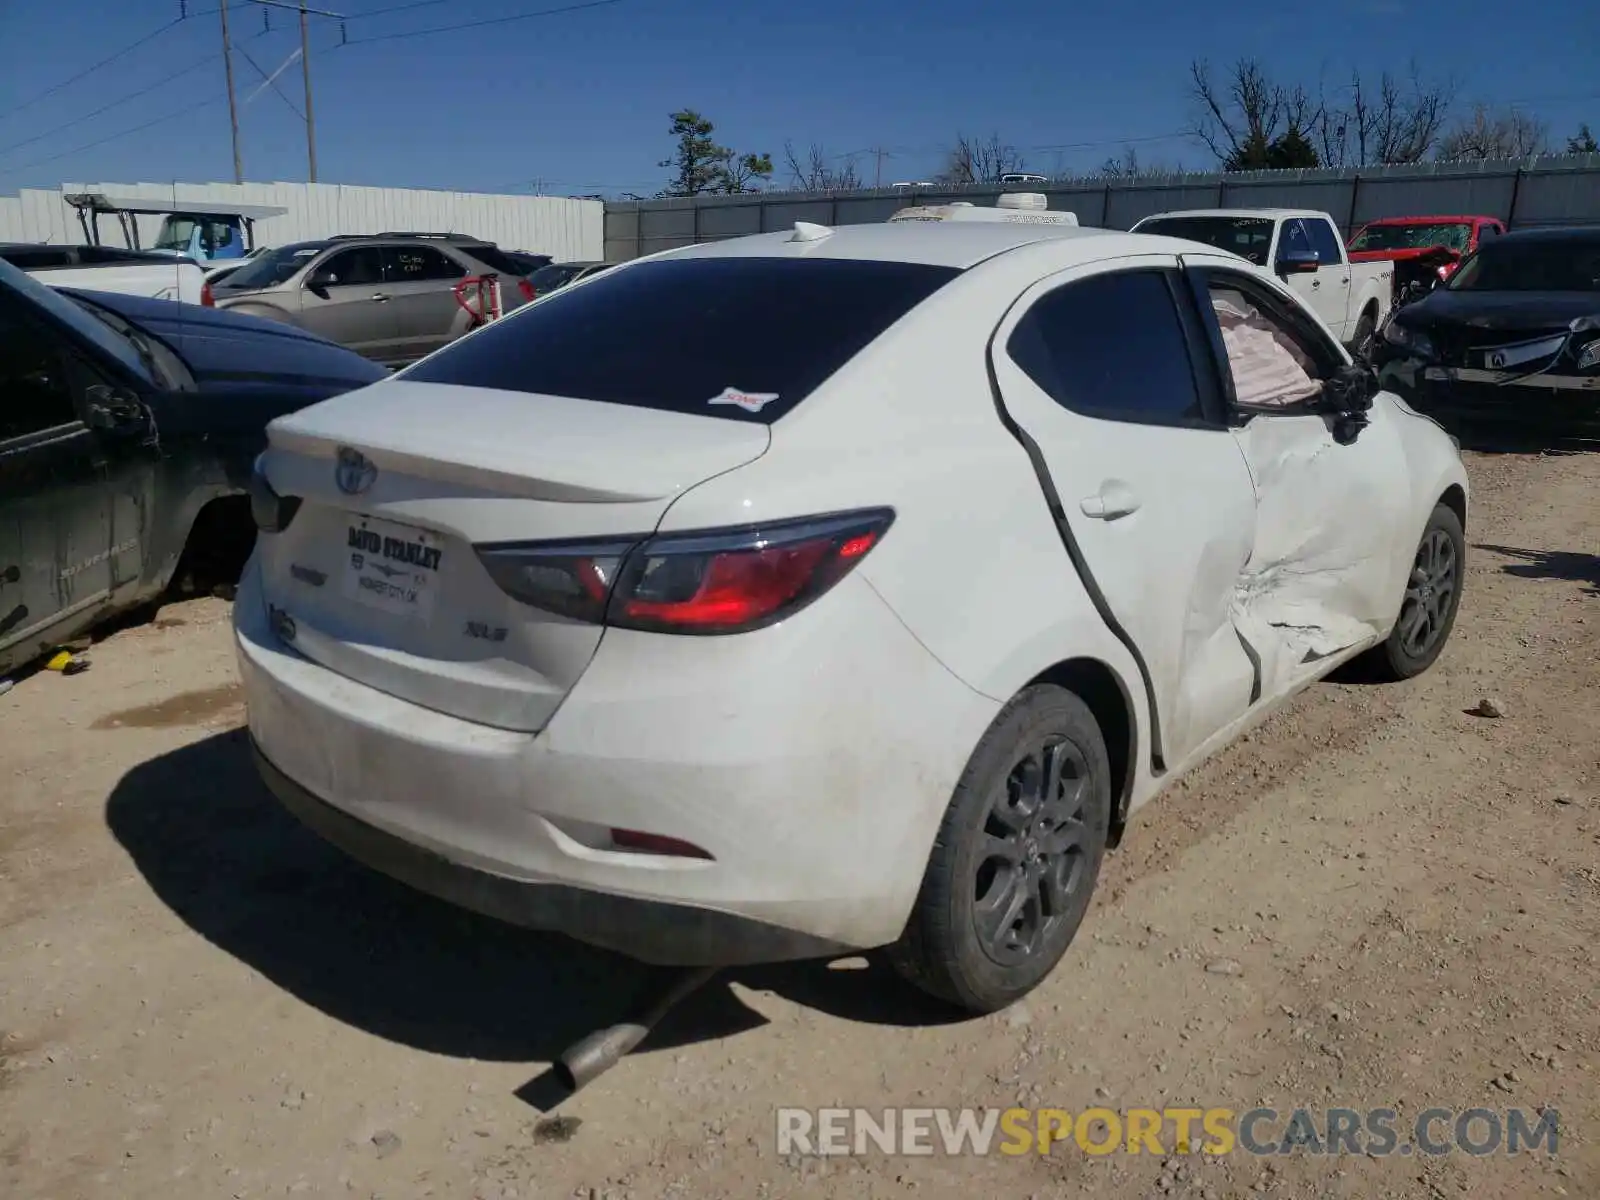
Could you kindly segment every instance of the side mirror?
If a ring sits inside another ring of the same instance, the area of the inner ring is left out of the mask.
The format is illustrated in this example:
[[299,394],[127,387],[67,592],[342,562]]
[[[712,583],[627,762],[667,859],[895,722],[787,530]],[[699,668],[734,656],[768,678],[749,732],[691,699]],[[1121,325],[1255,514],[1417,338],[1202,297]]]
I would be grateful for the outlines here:
[[1276,263],[1277,274],[1284,275],[1315,272],[1320,267],[1320,258],[1314,250],[1307,249],[1281,250]]
[[1316,407],[1318,411],[1332,419],[1332,431],[1334,439],[1340,445],[1352,444],[1369,422],[1366,416],[1379,389],[1377,373],[1368,365],[1357,362],[1343,367],[1330,379],[1325,382],[1323,392]]
[[325,270],[318,270],[308,277],[305,285],[307,289],[320,296],[325,297],[328,288],[339,283],[338,274]]
[[88,387],[85,394],[85,409],[86,423],[91,428],[107,434],[122,436],[145,433],[149,427],[149,414],[135,394],[103,384]]

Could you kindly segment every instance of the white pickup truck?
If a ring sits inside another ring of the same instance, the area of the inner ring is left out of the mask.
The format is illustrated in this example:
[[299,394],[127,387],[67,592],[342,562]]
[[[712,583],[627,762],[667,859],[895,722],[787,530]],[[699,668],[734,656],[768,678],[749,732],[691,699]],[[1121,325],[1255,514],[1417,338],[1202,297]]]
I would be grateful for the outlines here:
[[1203,243],[1235,253],[1280,275],[1338,337],[1357,354],[1364,354],[1393,300],[1393,263],[1351,263],[1336,224],[1326,212],[1268,208],[1196,210],[1149,215],[1133,226],[1133,232],[1159,234]]
[[209,302],[204,270],[191,259],[170,254],[86,245],[72,246],[30,243],[0,243],[0,258],[50,286],[142,296],[202,304]]

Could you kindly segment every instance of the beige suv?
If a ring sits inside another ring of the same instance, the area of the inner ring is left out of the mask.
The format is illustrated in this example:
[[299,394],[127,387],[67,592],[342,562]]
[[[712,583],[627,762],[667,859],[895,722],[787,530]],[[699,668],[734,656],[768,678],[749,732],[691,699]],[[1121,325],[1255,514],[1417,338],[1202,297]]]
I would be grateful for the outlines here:
[[378,362],[396,366],[415,361],[467,332],[472,320],[455,300],[454,289],[464,278],[494,273],[500,277],[503,312],[508,312],[531,299],[534,290],[526,285],[530,256],[536,263],[541,256],[511,255],[491,243],[459,234],[384,233],[294,243],[265,252],[213,286],[215,306],[292,324],[342,345]]

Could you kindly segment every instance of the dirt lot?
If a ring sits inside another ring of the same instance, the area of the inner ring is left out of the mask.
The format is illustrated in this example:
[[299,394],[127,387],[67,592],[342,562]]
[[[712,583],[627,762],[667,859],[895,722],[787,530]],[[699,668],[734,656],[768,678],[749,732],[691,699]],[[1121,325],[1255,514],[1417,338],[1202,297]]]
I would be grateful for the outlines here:
[[[950,1022],[869,960],[742,972],[699,993],[632,1059],[564,1104],[544,1068],[567,1041],[620,1011],[646,976],[616,959],[456,913],[353,866],[300,830],[262,794],[246,762],[224,602],[192,601],[102,642],[86,675],[28,677],[0,705],[0,1197],[255,1197],[287,1194],[468,1197],[1094,1196],[1295,1197],[1600,1196],[1600,577],[1596,525],[1600,456],[1474,456],[1473,562],[1461,622],[1440,666],[1407,686],[1322,685],[1141,814],[1105,877],[1096,908],[1063,966],[1025,1005],[983,1021]],[[1403,1124],[1427,1107],[1559,1110],[1559,1155],[1339,1157],[1089,1158],[1069,1145],[1048,1156],[825,1159],[775,1154],[776,1106],[1005,1105],[1396,1108]],[[1498,720],[1468,714],[1487,695],[1504,709]]]

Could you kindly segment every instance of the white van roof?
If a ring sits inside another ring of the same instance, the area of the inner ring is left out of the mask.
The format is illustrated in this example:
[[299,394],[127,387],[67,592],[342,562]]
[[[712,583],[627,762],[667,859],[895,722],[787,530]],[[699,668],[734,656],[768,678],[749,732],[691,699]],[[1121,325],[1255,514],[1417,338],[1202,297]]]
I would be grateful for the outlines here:
[[1021,224],[1052,225],[1078,227],[1077,215],[1068,211],[1049,211],[1047,197],[1040,193],[1007,193],[998,197],[994,207],[980,207],[968,202],[960,201],[939,205],[915,206],[901,209],[889,218],[889,222],[912,221],[991,222]]

